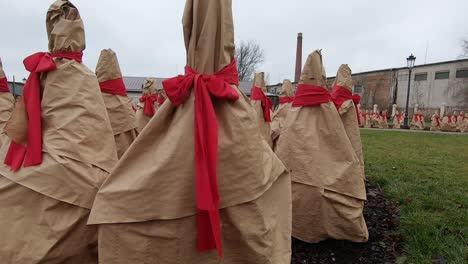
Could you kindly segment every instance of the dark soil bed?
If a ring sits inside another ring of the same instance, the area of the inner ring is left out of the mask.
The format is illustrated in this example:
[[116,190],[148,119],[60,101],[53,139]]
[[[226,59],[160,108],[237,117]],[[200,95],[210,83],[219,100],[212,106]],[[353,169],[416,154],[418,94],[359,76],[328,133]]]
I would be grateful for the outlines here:
[[364,214],[369,232],[369,242],[365,243],[355,243],[344,241],[329,240],[316,244],[309,244],[293,238],[292,247],[292,264],[331,263],[380,263],[384,264],[391,263],[395,263],[397,258],[402,254],[401,237],[395,234],[398,223],[398,214],[397,207],[385,197],[381,189],[377,186],[372,184],[366,183],[368,200],[364,209]]

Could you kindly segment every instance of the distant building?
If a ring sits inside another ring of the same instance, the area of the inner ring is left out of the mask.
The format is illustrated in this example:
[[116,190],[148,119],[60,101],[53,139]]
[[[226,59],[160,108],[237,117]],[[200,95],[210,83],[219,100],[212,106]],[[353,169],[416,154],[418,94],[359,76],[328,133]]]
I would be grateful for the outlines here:
[[[142,88],[146,77],[134,77],[124,76],[123,79],[126,86],[127,92],[129,96],[135,99],[135,102],[140,96],[141,98]],[[239,81],[239,89],[246,95],[250,98],[253,81]],[[162,89],[162,83],[166,78],[156,78],[157,86],[158,89]],[[274,100],[274,105],[278,103],[277,94],[268,94],[266,95]]]
[[24,87],[24,83],[20,82],[12,82],[8,81],[8,85],[12,94],[16,97],[21,96],[23,92]]
[[[449,111],[463,111],[468,112],[468,59],[448,61],[414,66],[412,74],[411,82],[409,106],[411,114],[416,104],[428,114],[435,110],[439,109],[443,102]],[[391,110],[392,104],[396,104],[400,110],[405,108],[408,83],[408,70],[405,66],[401,68],[386,69],[359,73],[354,73],[352,77],[354,81],[353,92],[362,95],[361,106],[364,109],[371,109],[374,104],[378,105],[380,110],[386,109]],[[269,92],[278,94],[281,88],[281,84],[271,85],[267,87]],[[331,89],[334,77],[328,78],[328,88]],[[297,83],[292,84],[295,88]]]

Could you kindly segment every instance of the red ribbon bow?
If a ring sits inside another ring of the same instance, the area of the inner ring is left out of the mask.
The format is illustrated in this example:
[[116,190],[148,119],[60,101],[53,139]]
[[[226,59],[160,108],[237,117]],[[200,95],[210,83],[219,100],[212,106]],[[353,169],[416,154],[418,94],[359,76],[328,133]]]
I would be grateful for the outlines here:
[[290,96],[289,97],[287,96],[283,96],[285,97],[280,97],[279,99],[279,103],[281,104],[292,103],[294,101],[294,97]]
[[451,115],[447,115],[448,119],[448,123],[451,124],[452,122],[452,116]]
[[145,115],[150,117],[154,116],[155,113],[154,104],[158,99],[157,94],[155,94],[149,95],[145,94],[138,100],[143,103],[144,103],[144,107],[143,112]]
[[4,78],[0,78],[0,92],[2,92],[6,93],[10,92],[10,90],[8,84],[7,78],[6,77]]
[[330,94],[326,88],[318,86],[305,84],[299,84],[297,88],[296,94],[292,105],[293,107],[310,106],[314,106],[330,102],[331,98]]
[[116,78],[118,79],[109,80],[99,83],[102,92],[105,93],[114,95],[127,96],[127,93],[126,88],[124,82],[122,78]]
[[42,134],[41,115],[40,74],[56,70],[57,66],[53,58],[63,58],[73,60],[82,63],[82,52],[73,52],[51,53],[39,52],[27,57],[23,62],[25,67],[30,73],[28,79],[25,84],[23,94],[25,106],[28,118],[27,143],[27,147],[13,141],[11,143],[7,154],[4,163],[10,167],[12,171],[16,171],[22,166],[27,167],[37,165],[42,163]]
[[361,97],[358,93],[353,95],[349,90],[344,87],[336,85],[333,88],[331,96],[332,100],[334,103],[337,109],[339,110],[344,102],[348,100],[352,100],[354,104],[358,122],[359,125],[361,125],[361,121],[360,119],[358,105],[361,99]]
[[173,105],[178,106],[182,104],[189,97],[192,86],[195,91],[195,120],[194,124],[195,148],[195,168],[198,220],[198,251],[205,251],[213,249],[217,249],[219,257],[221,258],[222,252],[220,229],[219,208],[219,197],[217,180],[218,138],[218,123],[212,101],[212,97],[223,99],[237,100],[239,96],[238,92],[230,85],[238,85],[238,73],[234,59],[230,64],[218,72],[211,75],[204,75],[199,73],[187,66],[185,68],[185,75],[169,79],[164,81],[163,85],[167,95]]
[[252,100],[259,101],[261,101],[261,105],[263,110],[264,118],[265,122],[271,122],[271,113],[272,106],[273,104],[271,99],[267,97],[261,88],[253,86],[251,93],[251,96]]

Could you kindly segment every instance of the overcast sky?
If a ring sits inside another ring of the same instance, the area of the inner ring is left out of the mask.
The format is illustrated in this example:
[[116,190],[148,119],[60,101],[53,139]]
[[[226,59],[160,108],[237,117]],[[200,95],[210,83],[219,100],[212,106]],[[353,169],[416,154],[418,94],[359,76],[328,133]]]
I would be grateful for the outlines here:
[[[236,41],[255,40],[263,47],[267,59],[260,69],[268,74],[270,84],[279,82],[286,78],[294,79],[295,52],[297,32],[302,32],[304,36],[303,51],[304,62],[308,54],[318,48],[323,49],[324,62],[328,76],[333,76],[341,63],[348,63],[354,72],[358,72],[404,66],[406,57],[413,52],[417,58],[416,64],[420,64],[457,59],[461,54],[461,41],[468,38],[468,0],[394,0],[390,1],[362,0],[335,1],[291,0],[233,0]],[[185,0],[147,0],[131,1],[109,0],[74,0],[74,4],[78,7],[85,25],[87,45],[83,62],[94,71],[101,48],[111,48],[117,52],[123,74],[127,76],[143,76],[170,77],[183,72],[185,57],[181,21]],[[14,74],[17,81],[27,76],[21,61],[27,56],[38,51],[47,51],[47,38],[45,24],[45,15],[52,0],[34,0],[12,1],[0,0],[0,53],[7,76],[11,79]]]

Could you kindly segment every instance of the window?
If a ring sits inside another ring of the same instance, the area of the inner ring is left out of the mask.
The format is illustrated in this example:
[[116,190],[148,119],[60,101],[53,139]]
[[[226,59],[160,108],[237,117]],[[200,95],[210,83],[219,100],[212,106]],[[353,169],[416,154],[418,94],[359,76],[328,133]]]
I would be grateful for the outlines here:
[[456,78],[468,78],[468,69],[460,69],[456,71]]
[[435,79],[438,80],[449,79],[450,72],[448,71],[439,71],[441,72],[436,72],[435,75]]
[[415,73],[414,81],[426,81],[427,79],[427,73],[417,73],[416,75]]
[[358,94],[362,94],[363,90],[363,86],[361,85],[354,85],[353,92],[354,93]]

